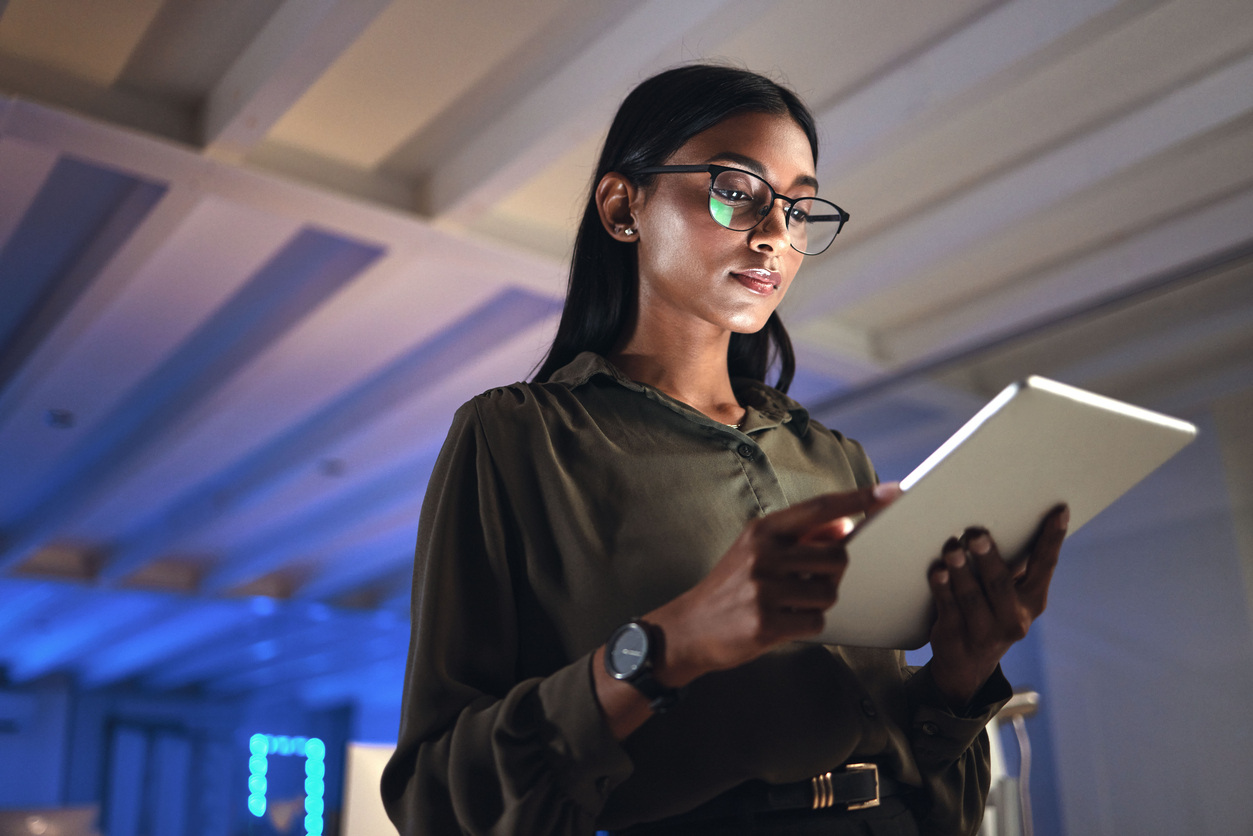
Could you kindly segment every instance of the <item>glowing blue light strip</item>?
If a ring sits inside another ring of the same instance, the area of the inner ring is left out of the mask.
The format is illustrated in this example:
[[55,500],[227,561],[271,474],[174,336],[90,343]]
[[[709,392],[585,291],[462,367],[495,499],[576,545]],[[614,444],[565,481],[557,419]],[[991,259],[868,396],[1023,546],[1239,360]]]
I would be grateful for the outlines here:
[[326,747],[323,741],[317,738],[293,737],[282,735],[269,735],[257,733],[249,739],[250,756],[249,761],[250,774],[248,781],[249,794],[248,809],[255,817],[262,817],[266,811],[268,756],[272,754],[283,756],[305,756],[305,817],[304,822],[306,836],[322,836],[324,828],[325,762]]

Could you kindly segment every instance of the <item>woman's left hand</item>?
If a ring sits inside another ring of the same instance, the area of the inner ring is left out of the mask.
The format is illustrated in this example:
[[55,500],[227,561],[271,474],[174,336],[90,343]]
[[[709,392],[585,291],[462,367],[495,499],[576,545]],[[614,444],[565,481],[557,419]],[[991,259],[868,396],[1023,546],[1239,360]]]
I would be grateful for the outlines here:
[[930,635],[933,656],[930,665],[934,681],[954,711],[963,711],[994,671],[1007,649],[1026,635],[1031,624],[1045,610],[1048,590],[1069,521],[1069,510],[1063,505],[1046,516],[1027,561],[1015,571],[1003,561],[991,536],[982,529],[968,529],[960,540],[952,537],[944,546],[941,559],[928,575],[937,610],[937,618]]

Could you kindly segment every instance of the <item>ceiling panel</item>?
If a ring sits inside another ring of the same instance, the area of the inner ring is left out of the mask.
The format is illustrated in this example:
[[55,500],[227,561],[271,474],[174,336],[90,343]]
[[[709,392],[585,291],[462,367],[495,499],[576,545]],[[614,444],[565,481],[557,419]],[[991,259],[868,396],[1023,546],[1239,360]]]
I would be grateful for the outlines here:
[[106,87],[116,80],[129,60],[132,52],[162,7],[164,0],[130,0],[124,3],[82,3],[75,0],[8,0],[0,17],[0,52],[59,69],[93,83]]
[[455,407],[475,393],[529,375],[556,325],[570,244],[600,141],[619,98],[644,77],[686,59],[724,60],[791,81],[813,105],[822,137],[822,189],[853,214],[835,247],[806,265],[783,307],[801,363],[796,390],[819,418],[865,441],[884,475],[901,475],[1007,380],[1034,371],[1183,412],[1241,400],[1253,386],[1253,280],[1253,7],[1240,0],[966,0],[942,4],[740,0],[438,3],[431,0],[153,0],[88,7],[64,0],[0,2],[0,666],[16,679],[66,673],[85,683],[279,694],[299,700],[395,702],[404,661],[412,538],[425,482]]
[[797,91],[812,108],[824,110],[860,88],[870,84],[897,65],[1004,2],[1000,0],[961,0],[957,2],[918,4],[904,0],[864,3],[853,0],[801,0],[786,3],[760,4],[758,17],[745,23],[730,37],[714,44],[694,37],[690,47],[699,54],[734,57],[756,71],[779,77]]
[[[915,293],[885,293],[857,311],[884,330],[907,333],[911,324],[975,301],[974,297],[1027,281],[1027,277],[1107,246],[1112,242],[1195,212],[1253,185],[1253,123],[1244,118],[1154,156],[1124,172],[1006,230],[961,258],[934,265],[922,281],[931,290],[923,300]],[[987,286],[992,278],[1001,282],[1001,286]],[[845,313],[844,319],[855,320],[857,314]]]
[[538,0],[526,4],[470,2],[452,4],[431,0],[394,0],[343,55],[309,89],[271,130],[268,139],[367,170],[375,167],[456,100],[490,73],[507,76],[511,68],[488,61],[465,62],[464,56],[477,52],[486,57],[508,56],[560,14],[567,14],[575,4],[567,0]]

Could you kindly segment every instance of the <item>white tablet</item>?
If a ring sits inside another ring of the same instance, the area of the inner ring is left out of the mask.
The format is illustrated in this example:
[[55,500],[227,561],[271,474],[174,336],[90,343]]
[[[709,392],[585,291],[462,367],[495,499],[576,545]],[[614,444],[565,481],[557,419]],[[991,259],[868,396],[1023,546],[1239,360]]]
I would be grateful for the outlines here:
[[1007,387],[900,483],[905,493],[880,514],[854,531],[848,543],[849,565],[840,585],[838,602],[826,615],[826,628],[817,641],[857,646],[913,649],[927,643],[934,614],[927,574],[946,539],[974,526],[987,527],[1007,561],[1022,558],[1045,515],[1059,504],[1068,503],[1071,515],[1068,533],[1072,533],[1189,443],[1197,433],[1192,424],[1037,376]]

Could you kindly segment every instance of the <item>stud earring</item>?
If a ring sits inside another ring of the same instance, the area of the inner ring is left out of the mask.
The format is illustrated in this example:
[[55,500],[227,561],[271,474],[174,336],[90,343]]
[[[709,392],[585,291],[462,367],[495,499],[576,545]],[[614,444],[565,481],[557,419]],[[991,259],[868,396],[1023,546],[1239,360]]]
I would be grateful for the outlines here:
[[630,236],[635,234],[634,228],[627,228],[623,230],[624,235]]

